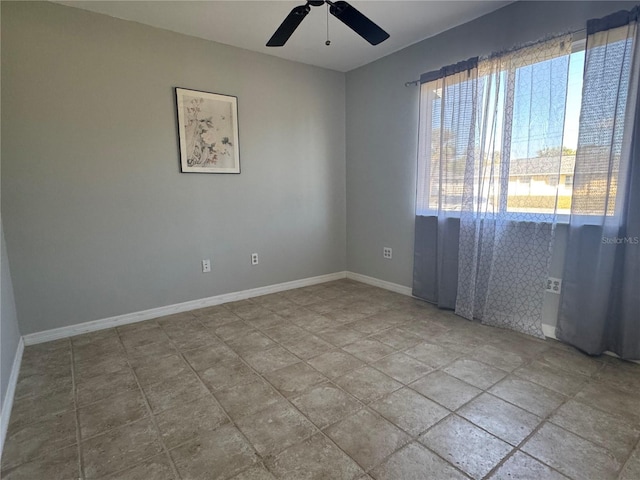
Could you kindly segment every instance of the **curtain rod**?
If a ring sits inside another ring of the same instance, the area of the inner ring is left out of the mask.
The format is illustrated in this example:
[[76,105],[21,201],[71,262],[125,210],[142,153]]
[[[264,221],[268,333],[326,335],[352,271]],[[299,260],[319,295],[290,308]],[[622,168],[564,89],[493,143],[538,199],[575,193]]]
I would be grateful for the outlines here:
[[[561,34],[543,38],[532,42],[525,43],[509,49],[504,50],[491,53],[486,57],[490,57],[511,51],[531,45],[556,37],[569,34],[574,35],[579,34],[586,33],[587,29],[586,27],[578,30],[571,31]],[[417,86],[421,84],[420,78],[415,80],[404,82],[405,87]]]

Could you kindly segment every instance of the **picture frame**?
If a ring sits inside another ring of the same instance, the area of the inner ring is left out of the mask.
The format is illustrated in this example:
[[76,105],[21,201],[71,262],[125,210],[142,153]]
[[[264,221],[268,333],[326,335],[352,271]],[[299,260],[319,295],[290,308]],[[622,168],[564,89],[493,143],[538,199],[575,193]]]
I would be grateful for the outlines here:
[[221,173],[240,174],[240,166],[237,102],[237,97],[233,96],[175,87],[179,139],[180,161],[181,173]]

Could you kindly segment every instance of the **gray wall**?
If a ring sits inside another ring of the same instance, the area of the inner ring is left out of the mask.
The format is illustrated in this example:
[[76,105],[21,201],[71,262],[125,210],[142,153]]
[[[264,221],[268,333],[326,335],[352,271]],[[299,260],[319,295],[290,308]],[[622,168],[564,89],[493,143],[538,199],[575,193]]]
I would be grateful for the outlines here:
[[[0,218],[0,412],[4,406],[5,397],[14,360],[20,337],[20,333],[17,322],[17,318],[12,283],[9,266],[1,217]],[[1,159],[0,161],[0,173],[1,171]],[[0,452],[2,449],[2,445],[0,445]],[[0,136],[0,146],[1,144],[1,134]]]
[[0,277],[0,299],[1,303],[0,308],[0,410],[4,405],[5,396],[14,360],[20,337],[20,332],[18,327],[14,297],[9,265],[6,250],[4,234],[2,230],[2,225],[0,220],[1,253],[0,260],[1,279]]
[[[405,82],[419,78],[420,74],[474,56],[486,54],[538,39],[550,34],[585,28],[587,19],[601,17],[617,10],[633,8],[634,2],[521,2],[514,3],[488,15],[435,36],[382,59],[347,73],[347,268],[351,271],[407,286],[412,285],[414,214],[417,144],[419,87],[404,87]],[[393,260],[385,260],[382,256],[382,246],[393,247]],[[558,276],[558,262],[562,263],[562,255],[555,254],[552,275]],[[546,305],[544,314],[553,315],[553,305]]]
[[[345,147],[345,75],[55,4],[2,2],[2,211],[21,330],[25,334],[185,301],[344,270],[346,264]],[[174,90],[176,86],[238,96],[241,175],[179,174]],[[203,275],[199,262],[211,257],[212,273]],[[260,254],[260,265],[250,266],[250,253]]]

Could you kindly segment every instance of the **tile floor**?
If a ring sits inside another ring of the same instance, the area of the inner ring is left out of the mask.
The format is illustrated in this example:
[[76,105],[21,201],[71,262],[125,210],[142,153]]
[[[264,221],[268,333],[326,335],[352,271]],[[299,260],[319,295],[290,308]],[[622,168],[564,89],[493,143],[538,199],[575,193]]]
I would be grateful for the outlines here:
[[640,366],[608,357],[590,358],[560,344],[472,323],[413,299],[346,279],[152,320],[26,348],[2,461],[2,479],[246,479],[516,479],[640,479]]

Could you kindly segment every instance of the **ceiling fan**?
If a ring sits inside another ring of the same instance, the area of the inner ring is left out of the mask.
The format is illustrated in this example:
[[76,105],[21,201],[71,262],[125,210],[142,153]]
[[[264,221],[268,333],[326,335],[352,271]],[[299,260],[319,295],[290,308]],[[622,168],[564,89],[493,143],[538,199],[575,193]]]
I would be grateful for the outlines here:
[[[305,17],[310,11],[312,6],[316,7],[328,4],[330,13],[353,30],[372,45],[376,45],[389,38],[389,34],[355,8],[345,1],[339,1],[333,2],[329,0],[308,0],[306,4],[294,7],[267,43],[266,46],[271,47],[279,47],[284,45]],[[330,42],[327,40],[327,46]]]

